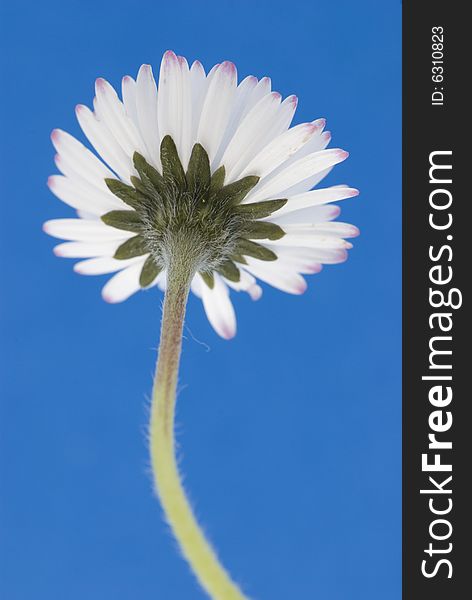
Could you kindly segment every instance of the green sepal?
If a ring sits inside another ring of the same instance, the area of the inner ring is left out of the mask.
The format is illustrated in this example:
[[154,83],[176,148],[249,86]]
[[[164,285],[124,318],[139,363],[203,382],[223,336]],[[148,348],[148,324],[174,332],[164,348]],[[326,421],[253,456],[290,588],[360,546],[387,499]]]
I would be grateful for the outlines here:
[[234,282],[240,282],[240,272],[238,268],[233,261],[227,260],[218,267],[217,271],[227,279]]
[[130,176],[130,180],[133,185],[140,193],[149,198],[153,199],[155,195],[155,189],[147,185],[143,181],[140,177],[134,176]]
[[165,185],[163,177],[159,172],[159,171],[149,164],[143,156],[136,151],[133,155],[133,163],[141,178],[143,185],[148,189],[159,192],[161,195],[165,189]]
[[259,219],[269,217],[274,212],[275,212],[281,208],[287,203],[287,199],[275,199],[273,200],[264,201],[253,203],[241,204],[235,208],[235,212],[248,217],[251,219]]
[[133,210],[130,211],[126,210],[113,210],[101,216],[101,220],[106,224],[115,228],[128,231],[137,232],[141,231],[142,227],[142,222],[137,212]]
[[265,261],[273,261],[277,259],[277,255],[269,249],[257,243],[244,239],[240,239],[237,244],[236,249],[237,253],[247,256],[250,256],[257,259]]
[[145,254],[149,251],[147,248],[144,237],[140,235],[138,235],[129,239],[119,246],[114,255],[114,258],[119,259],[127,259],[139,256]]
[[164,182],[171,182],[179,189],[186,189],[186,179],[184,170],[178,154],[176,146],[171,136],[166,134],[161,143],[161,147],[160,151]]
[[209,194],[210,196],[214,194],[219,191],[223,187],[225,178],[225,169],[224,165],[222,165],[212,174],[210,182]]
[[233,253],[231,256],[231,259],[235,262],[245,265],[247,265],[247,261],[246,260],[242,254]]
[[149,286],[161,272],[162,268],[157,265],[152,254],[146,260],[141,271],[139,279],[140,286],[144,288]]
[[199,273],[205,283],[210,289],[214,289],[214,276],[213,272],[203,271],[199,272]]
[[247,238],[252,239],[268,239],[274,241],[282,238],[285,234],[282,228],[276,224],[270,222],[258,221],[251,221],[244,224],[241,230],[241,234]]
[[142,203],[142,197],[140,193],[134,188],[126,184],[119,180],[112,178],[105,178],[105,182],[109,190],[116,196],[131,207],[135,208],[139,207]]
[[210,165],[208,155],[202,145],[196,142],[193,147],[187,170],[186,177],[188,189],[193,192],[206,193],[209,187],[211,178]]
[[212,199],[213,203],[222,207],[239,205],[242,201],[258,182],[260,178],[257,176],[247,176],[223,187],[220,191],[216,193]]

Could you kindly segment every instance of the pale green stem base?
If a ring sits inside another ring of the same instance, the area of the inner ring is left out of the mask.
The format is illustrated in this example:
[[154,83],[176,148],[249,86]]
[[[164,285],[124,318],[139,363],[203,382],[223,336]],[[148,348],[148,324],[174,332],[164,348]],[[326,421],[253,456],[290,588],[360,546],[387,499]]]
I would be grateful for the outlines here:
[[247,600],[219,562],[217,556],[198,525],[180,479],[175,454],[174,431],[174,421],[177,379],[181,349],[183,324],[190,283],[195,271],[180,261],[169,269],[162,324],[160,345],[153,390],[150,430],[150,447],[152,466],[156,488],[168,522],[185,558],[188,562],[201,585],[213,600]]

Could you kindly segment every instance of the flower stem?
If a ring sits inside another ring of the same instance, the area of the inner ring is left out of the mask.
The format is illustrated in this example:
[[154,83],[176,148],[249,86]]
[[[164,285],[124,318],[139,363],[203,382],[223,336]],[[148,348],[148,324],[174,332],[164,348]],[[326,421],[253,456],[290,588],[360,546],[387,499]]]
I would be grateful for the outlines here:
[[167,288],[165,296],[159,352],[153,389],[150,430],[150,445],[151,459],[156,488],[168,522],[183,554],[201,585],[213,600],[247,600],[222,566],[210,544],[206,539],[196,520],[180,479],[175,453],[174,430],[174,421],[177,379],[181,349],[183,324],[190,283],[195,271],[181,261],[175,262],[168,271]]

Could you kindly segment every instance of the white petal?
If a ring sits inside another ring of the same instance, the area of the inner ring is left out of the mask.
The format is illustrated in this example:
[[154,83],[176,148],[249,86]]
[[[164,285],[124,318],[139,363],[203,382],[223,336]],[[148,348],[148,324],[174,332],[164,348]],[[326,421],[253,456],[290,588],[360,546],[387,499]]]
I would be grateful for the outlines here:
[[190,139],[190,85],[188,69],[188,65],[171,51],[166,51],[162,60],[159,79],[158,112],[158,118],[161,140],[167,135],[171,136],[176,145],[179,156],[184,165],[184,160],[188,163]]
[[280,260],[280,268],[285,269],[289,271],[295,271],[300,274],[310,274],[310,275],[319,273],[323,267],[321,263],[307,260],[296,261],[294,260]]
[[111,303],[117,303],[122,302],[141,289],[139,279],[142,268],[142,264],[138,263],[122,270],[112,277],[105,285],[102,290],[102,296],[105,301]]
[[296,96],[290,96],[283,101],[276,109],[274,115],[268,114],[267,121],[259,120],[258,124],[259,128],[254,130],[253,137],[254,144],[248,146],[247,151],[234,167],[229,179],[238,179],[242,177],[242,173],[245,169],[248,162],[252,161],[257,154],[266,146],[281,134],[287,130],[293,118],[297,104],[297,100]]
[[99,218],[99,216],[95,214],[93,214],[89,212],[78,209],[77,211],[76,209],[77,216],[82,219],[89,220],[95,220]]
[[240,281],[236,282],[231,281],[223,277],[223,279],[227,285],[236,291],[248,291],[256,282],[255,278],[247,272],[240,270]]
[[[325,149],[331,138],[331,133],[323,131],[326,123],[326,119],[318,119],[312,122],[312,125],[316,127],[316,132],[307,143],[301,146],[301,148],[275,169],[265,178],[264,183],[271,180],[288,167],[302,158],[308,155]],[[306,187],[307,180],[301,183],[303,184],[297,183],[295,186],[296,191],[290,190],[291,195],[301,193],[301,191],[307,191],[316,183],[312,183],[310,187]],[[315,175],[311,177],[318,182],[326,175],[328,171]],[[304,187],[300,191],[298,187]]]
[[272,286],[288,293],[297,294],[301,294],[305,291],[307,286],[303,277],[297,273],[295,269],[291,269],[286,266],[282,266],[278,260],[271,262],[262,261],[249,257],[245,257],[247,262],[242,268],[248,271],[261,280],[264,281]]
[[220,162],[225,166],[226,172],[226,180],[228,183],[237,179],[239,175],[251,160],[267,142],[268,135],[279,110],[281,99],[280,94],[274,92],[263,97],[259,102],[247,115],[239,125]]
[[327,188],[319,189],[310,191],[289,197],[286,204],[273,215],[279,217],[291,212],[318,206],[353,197],[359,195],[359,190],[343,186],[335,186]]
[[45,222],[42,229],[48,234],[57,238],[75,241],[91,242],[95,242],[115,240],[120,240],[124,241],[136,235],[135,233],[114,228],[98,220],[89,221],[82,219],[56,219]]
[[345,238],[357,237],[359,234],[359,229],[351,224],[339,222],[333,222],[312,223],[296,224],[288,224],[283,226],[284,231],[290,235],[300,234],[301,235],[309,235],[313,234],[331,237],[331,236]]
[[207,78],[207,80],[211,81],[211,80],[221,65],[219,62],[212,67],[208,73]]
[[305,123],[292,128],[278,136],[262,149],[241,173],[240,177],[251,175],[258,175],[261,179],[274,170],[307,143],[314,134],[318,131],[316,126],[311,123]]
[[271,243],[264,243],[268,247],[283,259],[288,261],[292,260],[306,260],[313,264],[319,263],[330,264],[338,264],[344,262],[347,258],[347,252],[345,249],[333,248],[335,249],[327,248],[314,248],[299,246],[300,247],[275,245]]
[[[324,170],[314,174],[306,179],[295,184],[287,190],[285,190],[285,194],[288,196],[294,195],[309,191],[327,176],[332,169],[332,166]],[[328,132],[324,132],[319,136],[314,136],[310,142],[320,142],[312,146],[316,148],[314,151],[318,152],[325,149],[331,139],[331,134]],[[308,149],[306,147],[312,144],[307,144],[287,162],[289,162],[293,159],[298,160],[300,154],[304,156]],[[288,163],[283,163],[281,167],[284,168]]]
[[317,223],[329,221],[334,219],[339,216],[341,209],[336,205],[324,205],[322,206],[315,206],[289,212],[278,216],[276,212],[266,219],[264,219],[282,226],[288,224]]
[[65,242],[54,247],[54,252],[57,256],[69,258],[89,258],[101,256],[107,256],[112,257],[121,243],[120,241],[106,241],[104,242],[96,242],[92,243],[88,242]]
[[263,77],[257,84],[253,89],[251,93],[243,110],[240,121],[242,121],[245,117],[263,97],[271,93],[271,79],[268,77]]
[[73,268],[75,272],[84,275],[99,275],[112,273],[123,269],[134,264],[139,263],[143,265],[148,255],[123,260],[119,260],[112,257],[101,257],[88,259],[75,264]]
[[239,292],[243,291],[247,293],[253,301],[259,300],[262,295],[263,291],[261,287],[256,283],[256,279],[248,272],[240,269],[240,282],[234,282],[222,277],[227,286],[236,291]]
[[105,189],[107,189],[103,179],[108,178],[115,177],[115,174],[106,167],[104,163],[97,158],[93,153],[74,137],[63,130],[55,129],[51,135],[52,142],[61,159],[71,165],[76,173],[85,180],[94,185],[101,186]]
[[[319,273],[322,269],[321,261],[311,256],[309,249],[303,248],[293,248],[279,247],[275,250],[277,254],[278,258],[274,264],[278,266],[281,270],[295,271],[299,273],[308,274],[312,274]],[[290,252],[283,252],[286,250]]]
[[234,309],[229,296],[229,292],[227,287],[218,274],[214,272],[214,286],[211,290],[203,281],[200,287],[200,290],[205,311],[210,322],[213,327],[218,334],[225,339],[231,339],[236,333],[236,319]]
[[204,69],[202,65],[199,61],[195,61],[192,65],[190,71],[190,79],[192,100],[192,127],[191,144],[193,145],[196,139],[201,113],[207,88],[207,81]]
[[321,262],[319,259],[319,255],[312,249],[300,247],[279,247],[270,248],[275,251],[279,259],[285,264],[313,265]]
[[319,173],[343,161],[348,157],[348,153],[339,149],[333,149],[316,152],[302,158],[290,165],[268,181],[264,180],[257,185],[249,194],[243,202],[255,202],[274,197],[284,197],[284,192],[298,182],[300,182],[317,173]]
[[190,73],[188,64],[185,58],[178,56],[181,72],[182,101],[181,116],[181,125],[180,138],[179,155],[185,172],[187,169],[189,160],[194,141],[192,133],[192,103],[191,88]]
[[136,150],[142,155],[146,153],[145,145],[140,134],[133,121],[128,117],[124,106],[118,97],[113,87],[104,78],[98,78],[95,85],[96,97],[96,110],[100,120],[104,122],[124,151],[131,158]]
[[84,133],[97,152],[103,159],[123,180],[128,181],[131,174],[135,172],[130,157],[127,156],[106,125],[95,116],[89,108],[83,105],[76,106],[76,113],[78,121]]
[[202,286],[205,285],[200,275],[197,273],[192,280],[191,285],[191,290],[193,294],[195,294],[200,300],[202,297]]
[[233,63],[226,61],[217,67],[211,80],[208,87],[201,114],[197,136],[197,141],[201,143],[207,152],[211,163],[212,163],[220,144],[230,116],[236,88],[237,80],[237,75],[236,68]]
[[[263,148],[288,129],[293,118],[298,102],[297,97],[292,95],[286,98],[279,106],[273,118],[269,121],[268,125],[263,134],[258,136],[258,142],[246,156],[246,161],[251,161]],[[241,173],[245,168],[245,164],[241,162],[233,175],[237,178],[242,177]]]
[[[55,163],[59,171],[68,178],[70,182],[78,187],[84,195],[95,198],[100,198],[96,205],[96,214],[102,214],[111,210],[125,210],[129,207],[115,195],[111,193],[106,184],[104,178],[100,181],[93,181],[91,176],[86,180],[76,169],[79,163],[76,161],[72,161],[67,157],[61,154],[56,154],[55,159]],[[115,175],[110,173],[112,179],[116,179]]]
[[349,249],[353,245],[340,238],[335,237],[331,235],[327,235],[317,234],[309,230],[301,231],[295,229],[297,225],[292,226],[284,226],[284,230],[288,229],[289,231],[286,235],[273,244],[277,247],[286,246],[315,248],[324,249]]
[[91,190],[67,177],[55,175],[48,178],[48,186],[53,193],[61,200],[73,208],[99,215],[103,214],[117,208],[122,208],[119,204],[115,203],[108,195],[97,190]]
[[303,157],[326,148],[331,139],[331,135],[329,131],[324,131],[326,124],[326,119],[322,118],[313,121],[312,123],[317,129],[316,133],[307,144],[300,149],[297,153],[290,158],[284,166],[287,166]]
[[270,141],[287,130],[290,126],[294,116],[298,103],[298,99],[295,95],[291,95],[282,102],[276,118],[271,129],[269,139]]
[[261,287],[259,285],[255,284],[256,285],[251,286],[247,291],[253,301],[256,301],[260,299],[262,295],[263,291]]
[[258,83],[257,78],[253,76],[247,76],[238,86],[236,92],[232,110],[228,123],[219,148],[214,160],[213,170],[216,170],[221,164],[221,159],[230,141],[233,137],[240,123],[254,89]]
[[128,76],[124,76],[122,79],[122,94],[123,102],[126,112],[129,118],[134,122],[135,126],[139,129],[139,123],[137,111],[136,98],[136,82],[132,77]]
[[146,159],[154,166],[159,169],[161,168],[160,157],[160,139],[158,123],[158,94],[156,85],[150,65],[142,65],[139,70],[136,83],[136,101],[137,113],[141,134],[145,142],[147,149]]

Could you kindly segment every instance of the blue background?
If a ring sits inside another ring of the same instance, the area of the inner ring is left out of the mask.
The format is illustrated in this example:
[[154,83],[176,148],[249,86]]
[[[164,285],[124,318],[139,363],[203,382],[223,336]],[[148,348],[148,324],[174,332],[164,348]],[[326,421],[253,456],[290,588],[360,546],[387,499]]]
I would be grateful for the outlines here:
[[225,58],[236,62],[240,75],[271,75],[275,90],[300,97],[296,123],[326,116],[334,145],[348,149],[352,156],[330,174],[327,184],[347,183],[361,189],[361,197],[344,201],[342,219],[362,228],[348,261],[310,278],[307,294],[297,298],[266,287],[259,303],[235,294],[239,331],[233,342],[221,341],[209,326],[198,299],[190,299],[177,415],[182,470],[198,515],[228,568],[250,597],[257,600],[328,599],[381,600],[400,599],[400,61],[400,3],[391,1],[230,2],[46,0],[2,3],[1,186],[2,299],[1,414],[0,596],[6,600],[200,599],[204,597],[179,556],[151,491],[145,432],[162,301],[155,290],[137,295],[122,305],[108,306],[98,296],[105,278],[81,277],[72,272],[72,261],[52,256],[54,241],[40,232],[43,220],[72,214],[46,189],[46,177],[55,171],[49,133],[56,126],[80,135],[74,115],[75,103],[92,103],[94,78],[102,76],[119,86],[122,74],[135,74],[141,63],[150,62],[157,72],[161,55],[168,47],[209,67]]

